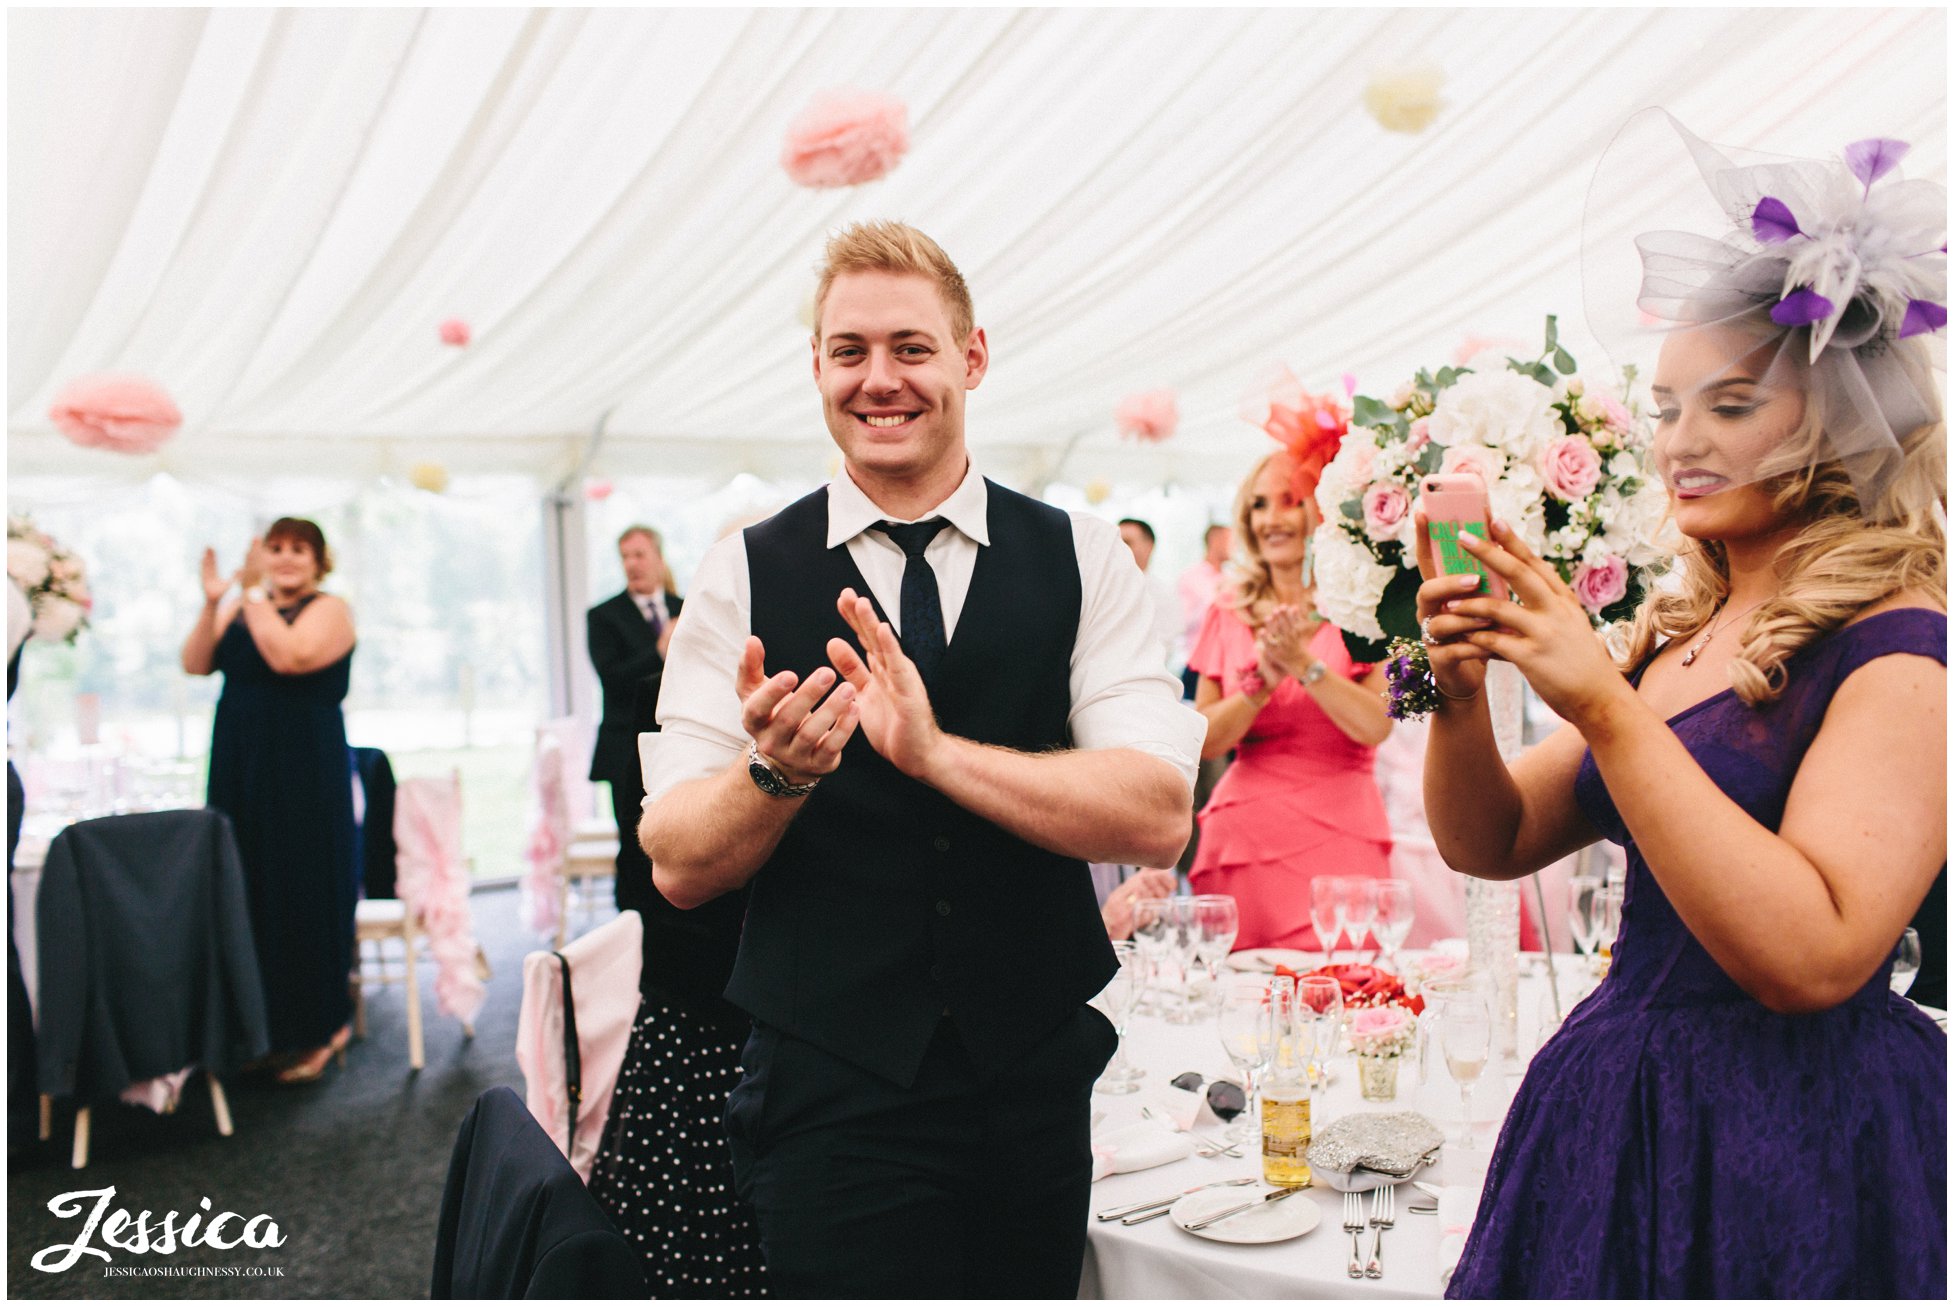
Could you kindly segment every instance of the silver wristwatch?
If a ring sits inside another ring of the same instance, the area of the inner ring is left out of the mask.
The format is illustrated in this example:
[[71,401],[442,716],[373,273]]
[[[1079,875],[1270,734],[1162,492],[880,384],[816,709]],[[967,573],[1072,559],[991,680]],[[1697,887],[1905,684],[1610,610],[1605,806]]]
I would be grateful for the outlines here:
[[1305,685],[1314,685],[1321,681],[1328,673],[1329,669],[1323,660],[1317,659],[1305,670],[1302,679]]
[[268,598],[267,590],[261,585],[254,585],[244,589],[242,593],[244,603],[255,603],[266,602]]
[[783,798],[797,798],[806,796],[814,790],[819,781],[818,777],[803,784],[790,783],[773,763],[760,752],[756,743],[750,743],[747,755],[748,773],[757,788],[770,797]]

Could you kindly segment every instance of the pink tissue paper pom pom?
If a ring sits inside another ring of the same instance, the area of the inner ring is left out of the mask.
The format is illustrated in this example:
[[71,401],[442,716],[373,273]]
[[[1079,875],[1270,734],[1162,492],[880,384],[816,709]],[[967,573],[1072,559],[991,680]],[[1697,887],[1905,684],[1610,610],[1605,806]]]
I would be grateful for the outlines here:
[[81,446],[103,448],[130,454],[145,454],[155,451],[175,434],[182,424],[182,414],[163,387],[145,378],[122,375],[95,375],[79,378],[67,384],[57,394],[48,412],[52,422],[68,439]]
[[472,339],[472,332],[468,323],[458,318],[452,318],[439,323],[438,332],[442,343],[457,347],[466,347]]
[[819,93],[789,126],[781,156],[781,164],[794,183],[811,188],[846,187],[876,180],[891,171],[909,149],[907,105],[893,97],[866,91],[836,90]]
[[1170,437],[1177,428],[1178,416],[1176,393],[1170,388],[1132,394],[1120,401],[1115,411],[1115,421],[1121,433],[1143,441],[1158,442]]
[[585,484],[584,491],[586,499],[593,502],[600,502],[609,498],[614,491],[614,483],[606,479],[588,479]]

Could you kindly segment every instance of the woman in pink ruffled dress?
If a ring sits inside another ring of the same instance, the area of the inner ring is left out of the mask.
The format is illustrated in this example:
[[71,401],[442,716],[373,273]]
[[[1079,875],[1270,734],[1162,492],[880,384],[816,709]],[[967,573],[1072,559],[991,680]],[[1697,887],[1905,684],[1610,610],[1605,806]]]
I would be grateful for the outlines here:
[[1236,947],[1322,948],[1310,924],[1311,882],[1319,875],[1389,877],[1391,843],[1386,811],[1373,774],[1374,751],[1392,729],[1384,708],[1384,668],[1352,661],[1339,631],[1316,614],[1305,561],[1308,536],[1317,524],[1314,488],[1337,443],[1335,433],[1319,430],[1261,461],[1236,498],[1235,529],[1241,555],[1232,578],[1209,610],[1188,662],[1200,675],[1195,704],[1209,722],[1203,757],[1237,756],[1199,815],[1200,841],[1190,878],[1196,893],[1231,894],[1239,905],[1241,925]]

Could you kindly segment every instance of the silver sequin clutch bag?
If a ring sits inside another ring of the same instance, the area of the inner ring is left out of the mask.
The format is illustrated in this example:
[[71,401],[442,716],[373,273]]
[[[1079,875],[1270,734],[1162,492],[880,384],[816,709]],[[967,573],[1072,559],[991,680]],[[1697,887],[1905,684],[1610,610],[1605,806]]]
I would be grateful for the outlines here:
[[1409,1179],[1431,1161],[1444,1141],[1443,1133],[1433,1123],[1417,1112],[1359,1114],[1343,1117],[1316,1134],[1306,1154],[1314,1179],[1340,1191],[1367,1190],[1391,1181]]

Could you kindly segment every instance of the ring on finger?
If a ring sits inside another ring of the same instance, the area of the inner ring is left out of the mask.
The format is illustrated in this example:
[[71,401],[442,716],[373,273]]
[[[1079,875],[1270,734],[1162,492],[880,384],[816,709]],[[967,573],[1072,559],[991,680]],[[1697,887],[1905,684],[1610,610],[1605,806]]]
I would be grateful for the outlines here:
[[1420,619],[1419,626],[1422,642],[1428,646],[1444,642],[1435,637],[1431,629],[1432,616],[1428,616]]

